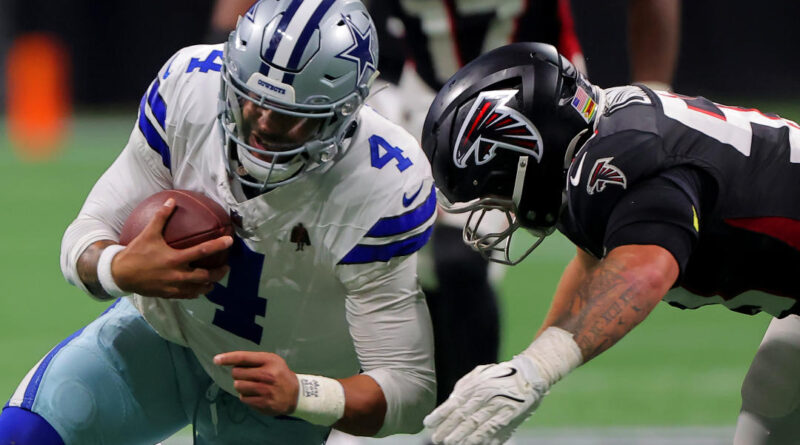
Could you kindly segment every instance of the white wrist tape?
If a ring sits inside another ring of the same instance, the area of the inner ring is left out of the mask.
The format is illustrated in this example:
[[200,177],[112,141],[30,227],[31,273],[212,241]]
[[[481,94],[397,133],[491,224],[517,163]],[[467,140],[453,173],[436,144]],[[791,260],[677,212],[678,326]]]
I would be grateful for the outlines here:
[[558,327],[549,327],[527,348],[521,353],[533,360],[538,367],[542,378],[552,386],[564,376],[583,362],[581,350],[573,338],[573,334]]
[[105,292],[113,297],[118,298],[129,294],[131,294],[120,289],[114,280],[111,270],[111,263],[113,259],[126,246],[118,245],[110,245],[102,251],[97,264],[97,275],[99,283]]
[[299,386],[297,406],[295,410],[291,415],[317,425],[330,426],[343,417],[345,408],[345,396],[343,386],[337,380],[321,376],[297,374]]

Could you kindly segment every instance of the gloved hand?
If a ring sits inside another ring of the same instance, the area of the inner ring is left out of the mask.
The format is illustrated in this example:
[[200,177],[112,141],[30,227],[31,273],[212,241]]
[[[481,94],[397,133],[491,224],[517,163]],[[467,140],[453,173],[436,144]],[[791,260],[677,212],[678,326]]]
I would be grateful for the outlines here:
[[507,441],[519,425],[532,414],[549,388],[549,384],[543,379],[537,366],[531,358],[519,354],[509,361],[497,364],[479,366],[458,381],[452,393],[447,400],[424,419],[425,426],[433,430],[432,441],[437,444],[453,445],[457,444],[474,445],[482,444],[498,445]]

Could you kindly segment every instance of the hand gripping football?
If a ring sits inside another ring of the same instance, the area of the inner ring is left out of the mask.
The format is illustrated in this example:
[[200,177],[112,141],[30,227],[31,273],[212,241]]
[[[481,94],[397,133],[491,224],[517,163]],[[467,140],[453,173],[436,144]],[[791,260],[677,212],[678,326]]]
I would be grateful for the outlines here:
[[[231,220],[227,212],[217,203],[202,193],[185,190],[163,190],[147,198],[138,205],[127,218],[120,234],[120,244],[127,245],[140,233],[151,220],[156,211],[171,197],[175,200],[176,207],[167,221],[163,230],[163,236],[168,245],[176,249],[183,249],[226,235],[234,235]],[[190,264],[195,267],[208,268],[215,268],[227,264],[228,251],[224,250]]]

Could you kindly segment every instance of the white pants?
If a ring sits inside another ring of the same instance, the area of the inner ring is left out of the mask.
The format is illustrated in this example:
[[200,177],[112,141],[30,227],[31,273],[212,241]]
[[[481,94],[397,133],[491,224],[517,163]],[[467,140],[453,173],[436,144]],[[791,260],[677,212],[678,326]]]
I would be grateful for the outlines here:
[[779,445],[800,444],[800,317],[792,315],[782,319],[773,319],[768,328],[742,385],[742,407],[737,423],[734,445]]

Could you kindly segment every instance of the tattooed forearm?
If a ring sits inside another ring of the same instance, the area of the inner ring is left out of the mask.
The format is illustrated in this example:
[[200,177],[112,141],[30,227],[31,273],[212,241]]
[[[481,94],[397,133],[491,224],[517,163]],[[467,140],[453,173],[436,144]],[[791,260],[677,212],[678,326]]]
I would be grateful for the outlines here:
[[653,295],[654,288],[639,278],[622,262],[607,258],[593,270],[577,291],[567,312],[563,314],[554,324],[574,334],[574,338],[583,353],[584,363],[609,348],[646,317],[659,300],[662,295]]

